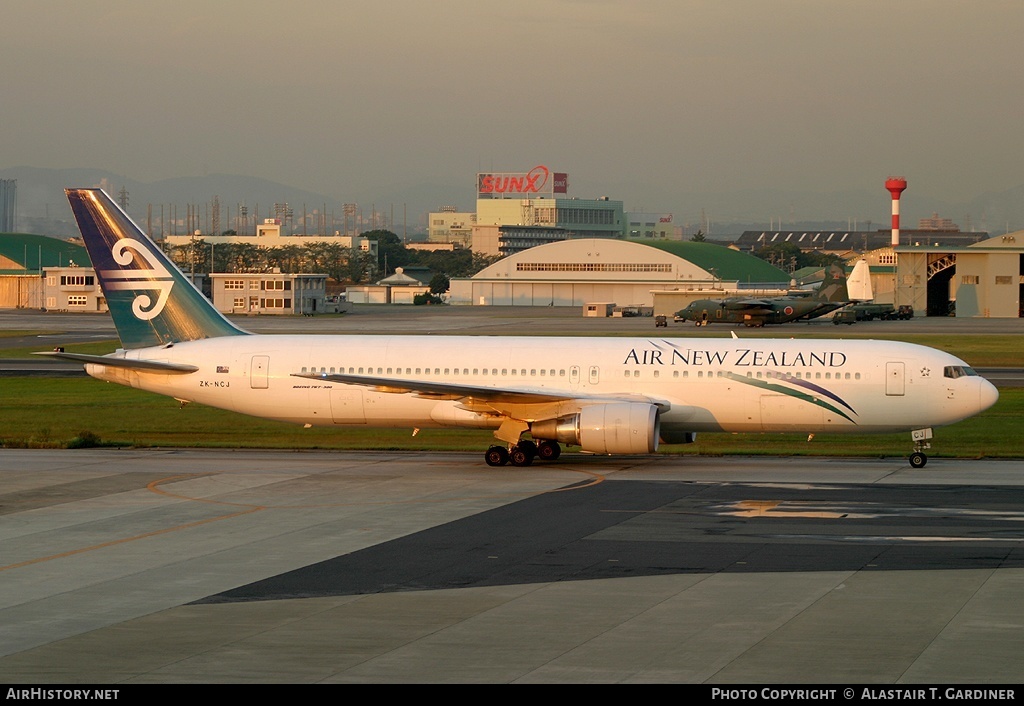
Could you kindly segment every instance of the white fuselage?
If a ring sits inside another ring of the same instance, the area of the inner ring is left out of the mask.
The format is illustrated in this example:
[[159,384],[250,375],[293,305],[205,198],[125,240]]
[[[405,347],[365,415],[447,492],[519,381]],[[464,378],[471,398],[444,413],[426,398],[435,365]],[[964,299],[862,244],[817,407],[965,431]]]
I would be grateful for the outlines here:
[[[992,405],[998,395],[992,385],[978,375],[950,375],[949,369],[967,369],[964,362],[941,351],[911,344],[881,341],[647,338],[244,335],[194,341],[117,353],[124,357],[198,366],[199,371],[183,374],[131,370],[95,364],[86,365],[91,376],[178,398],[265,418],[310,425],[356,424],[383,427],[497,427],[509,416],[529,422],[558,417],[608,398],[649,398],[660,406],[662,431],[768,432],[773,431],[861,433],[911,430],[952,424]],[[562,400],[526,404],[513,402],[493,406],[466,403],[456,395],[423,395],[379,385],[380,380],[466,385],[518,392],[560,393]],[[315,373],[363,376],[379,379],[376,387],[296,377]]]

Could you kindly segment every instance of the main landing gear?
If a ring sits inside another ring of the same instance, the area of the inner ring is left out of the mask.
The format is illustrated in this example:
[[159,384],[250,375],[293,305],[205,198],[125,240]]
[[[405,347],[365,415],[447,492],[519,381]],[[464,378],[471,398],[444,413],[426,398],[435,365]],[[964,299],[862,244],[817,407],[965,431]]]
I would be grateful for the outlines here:
[[561,448],[557,441],[543,440],[537,443],[529,440],[520,440],[518,443],[508,448],[496,445],[489,447],[485,454],[485,462],[492,467],[503,466],[510,463],[514,466],[523,467],[531,465],[535,458],[547,461],[554,461],[560,456]]
[[929,427],[928,429],[915,430],[911,432],[914,443],[914,450],[910,455],[908,461],[913,468],[923,468],[927,462],[927,455],[923,452],[930,447],[930,440],[933,436],[932,431]]

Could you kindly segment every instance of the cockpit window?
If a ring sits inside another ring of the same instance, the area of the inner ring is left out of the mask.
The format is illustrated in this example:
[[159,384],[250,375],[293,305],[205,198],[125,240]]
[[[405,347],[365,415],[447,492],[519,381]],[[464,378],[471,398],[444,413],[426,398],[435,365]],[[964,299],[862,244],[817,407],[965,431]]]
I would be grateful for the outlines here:
[[954,379],[965,376],[976,376],[979,374],[968,366],[946,366],[944,369],[944,377]]

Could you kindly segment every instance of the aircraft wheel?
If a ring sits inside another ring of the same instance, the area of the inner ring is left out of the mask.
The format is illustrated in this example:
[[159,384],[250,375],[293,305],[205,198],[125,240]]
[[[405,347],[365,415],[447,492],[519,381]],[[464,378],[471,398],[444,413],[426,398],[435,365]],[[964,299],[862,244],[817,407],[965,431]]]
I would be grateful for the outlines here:
[[533,454],[526,448],[516,445],[509,451],[508,456],[509,460],[513,466],[520,467],[525,467],[531,465],[533,458]]
[[909,457],[909,461],[910,465],[914,468],[922,468],[926,465],[927,461],[927,455],[921,452],[913,452]]
[[536,457],[538,454],[538,448],[537,444],[533,441],[526,439],[522,439],[524,440],[520,440],[517,446],[525,450],[529,453],[531,457]]
[[540,442],[537,449],[537,454],[540,459],[544,461],[554,461],[559,458],[561,451],[560,445],[556,442],[544,440]]
[[488,465],[494,467],[503,466],[509,463],[510,457],[509,453],[504,447],[498,446],[490,446],[485,454],[485,460]]

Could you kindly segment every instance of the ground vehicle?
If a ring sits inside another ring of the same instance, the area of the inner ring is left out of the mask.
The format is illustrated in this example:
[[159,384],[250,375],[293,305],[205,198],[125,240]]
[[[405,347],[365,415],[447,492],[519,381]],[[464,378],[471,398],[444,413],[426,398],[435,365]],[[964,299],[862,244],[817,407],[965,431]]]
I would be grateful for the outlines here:
[[833,323],[837,325],[842,323],[851,324],[857,321],[870,321],[875,319],[888,320],[907,320],[913,318],[914,312],[913,307],[909,305],[902,305],[895,307],[890,304],[861,303],[850,306],[836,313],[833,317]]
[[663,315],[659,315],[655,317],[655,327],[667,327],[667,317]]

